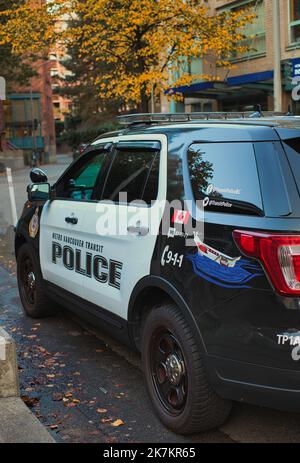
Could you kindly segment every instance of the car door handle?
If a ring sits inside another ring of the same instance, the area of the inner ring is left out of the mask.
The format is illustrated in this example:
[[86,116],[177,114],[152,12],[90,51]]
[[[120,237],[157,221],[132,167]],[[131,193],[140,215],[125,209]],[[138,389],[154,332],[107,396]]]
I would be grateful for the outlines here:
[[66,217],[65,219],[66,223],[69,223],[75,225],[78,223],[78,218],[74,217]]
[[144,227],[140,225],[137,224],[136,226],[128,226],[127,229],[130,234],[132,234],[140,236],[145,236],[149,233],[149,229],[148,227]]

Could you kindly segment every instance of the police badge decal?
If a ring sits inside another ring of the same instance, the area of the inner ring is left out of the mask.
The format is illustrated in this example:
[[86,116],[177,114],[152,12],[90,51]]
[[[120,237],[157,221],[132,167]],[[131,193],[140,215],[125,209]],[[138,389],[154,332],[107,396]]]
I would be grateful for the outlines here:
[[35,238],[38,232],[39,228],[39,208],[37,207],[30,221],[29,226],[29,234],[31,238]]

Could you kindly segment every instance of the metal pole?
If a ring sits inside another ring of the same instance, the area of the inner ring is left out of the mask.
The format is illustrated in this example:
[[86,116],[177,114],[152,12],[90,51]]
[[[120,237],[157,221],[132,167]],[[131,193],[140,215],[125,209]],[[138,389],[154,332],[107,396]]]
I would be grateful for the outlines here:
[[6,168],[7,179],[8,183],[9,193],[11,209],[12,219],[13,225],[16,226],[17,222],[17,212],[15,196],[14,188],[12,178],[12,173],[11,168]]
[[151,95],[151,112],[152,114],[155,113],[155,103],[154,88],[154,84],[152,84]]
[[282,112],[282,90],[281,67],[281,45],[280,22],[280,0],[272,0],[273,14],[273,36],[274,58],[274,111]]
[[35,123],[34,111],[33,96],[32,87],[32,83],[30,80],[30,95],[31,113],[32,127],[32,131],[33,147],[36,154],[37,143],[36,142],[35,126],[34,121]]

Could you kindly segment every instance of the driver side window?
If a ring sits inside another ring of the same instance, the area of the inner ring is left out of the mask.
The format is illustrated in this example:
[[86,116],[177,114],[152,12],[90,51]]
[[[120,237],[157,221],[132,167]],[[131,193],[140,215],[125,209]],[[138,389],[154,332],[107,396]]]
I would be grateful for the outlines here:
[[62,183],[57,186],[57,198],[70,199],[80,201],[88,201],[93,199],[98,179],[102,170],[105,161],[106,153],[102,151],[99,151],[91,153],[84,156],[84,158],[74,165],[74,169],[72,169]]

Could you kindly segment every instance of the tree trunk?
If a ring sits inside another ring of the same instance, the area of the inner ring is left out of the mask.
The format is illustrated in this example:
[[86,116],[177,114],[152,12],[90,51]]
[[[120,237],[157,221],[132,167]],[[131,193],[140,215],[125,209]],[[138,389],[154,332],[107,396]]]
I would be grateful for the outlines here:
[[141,90],[141,99],[140,103],[138,107],[139,112],[144,113],[149,113],[149,97],[146,95],[145,90]]

